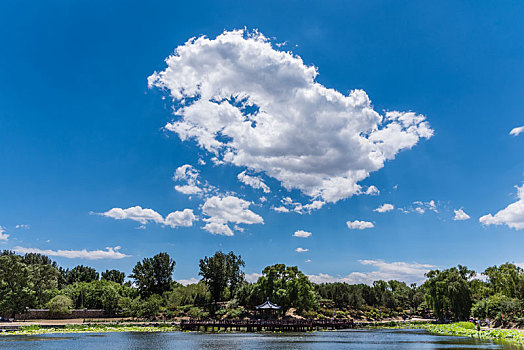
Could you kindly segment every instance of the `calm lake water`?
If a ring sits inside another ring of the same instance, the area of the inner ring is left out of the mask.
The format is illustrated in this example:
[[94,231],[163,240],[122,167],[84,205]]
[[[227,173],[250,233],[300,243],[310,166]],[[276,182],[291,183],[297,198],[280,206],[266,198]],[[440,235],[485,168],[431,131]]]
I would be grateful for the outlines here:
[[17,349],[74,350],[79,349],[83,350],[92,349],[130,350],[147,349],[155,350],[174,349],[207,349],[211,350],[220,349],[272,349],[310,349],[314,350],[325,349],[436,349],[523,349],[515,346],[476,341],[470,338],[429,335],[425,330],[347,330],[349,331],[300,333],[272,334],[238,333],[216,334],[174,332],[168,333],[116,333],[94,334],[59,334],[40,336],[0,336],[0,349]]

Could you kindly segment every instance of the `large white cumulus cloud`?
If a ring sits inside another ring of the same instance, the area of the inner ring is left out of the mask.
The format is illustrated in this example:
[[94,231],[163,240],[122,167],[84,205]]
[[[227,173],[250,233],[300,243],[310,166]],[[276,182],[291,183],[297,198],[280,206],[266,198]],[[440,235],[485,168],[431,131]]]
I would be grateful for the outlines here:
[[485,215],[479,218],[479,221],[484,225],[500,225],[504,224],[508,226],[517,230],[524,229],[524,183],[519,188],[517,185],[517,190],[518,200],[515,202],[510,204],[505,208],[501,210],[494,215],[490,214]]
[[166,125],[166,129],[176,133],[183,140],[193,139],[202,148],[212,153],[221,161],[248,168],[254,172],[263,172],[279,181],[288,189],[298,189],[310,197],[332,202],[363,192],[358,182],[368,177],[369,173],[381,169],[386,161],[394,158],[399,151],[413,147],[422,138],[429,138],[434,134],[423,116],[412,112],[387,112],[382,115],[374,110],[366,93],[361,90],[354,90],[346,95],[315,82],[317,71],[315,67],[305,65],[301,58],[291,53],[276,50],[262,34],[239,31],[225,31],[213,40],[206,37],[193,38],[177,48],[174,54],[166,59],[167,68],[150,76],[148,85],[168,90],[175,101],[175,119]]

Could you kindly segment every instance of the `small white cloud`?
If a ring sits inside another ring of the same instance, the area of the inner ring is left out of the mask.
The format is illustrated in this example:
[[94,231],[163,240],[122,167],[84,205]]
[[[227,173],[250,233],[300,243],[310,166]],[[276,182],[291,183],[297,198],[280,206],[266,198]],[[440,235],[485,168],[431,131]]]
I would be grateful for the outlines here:
[[364,193],[368,195],[379,195],[380,193],[380,191],[376,186],[372,185],[368,187]]
[[265,184],[261,178],[257,176],[250,176],[246,174],[246,171],[242,171],[244,172],[239,173],[237,177],[239,181],[253,188],[258,189],[262,189],[264,193],[269,193],[271,192],[269,187]]
[[306,248],[297,247],[295,251],[299,253],[307,252],[310,250]]
[[165,219],[164,224],[169,226],[173,228],[180,226],[186,227],[190,227],[196,219],[192,209],[185,209],[182,211],[176,211],[169,214]]
[[417,207],[413,210],[416,212],[420,214],[424,214],[425,213],[425,209],[421,207]]
[[2,226],[0,226],[0,241],[8,241],[9,236],[11,235],[8,234],[4,232],[6,232],[4,227]]
[[150,222],[163,223],[164,221],[163,216],[151,209],[143,208],[139,206],[136,206],[125,209],[119,208],[113,208],[106,212],[97,214],[100,215],[118,220],[123,220],[127,219],[139,222],[140,224],[144,225]]
[[202,207],[202,213],[209,217],[203,220],[208,223],[202,228],[213,234],[219,234],[229,236],[233,236],[233,232],[228,225],[230,222],[238,224],[255,224],[264,223],[263,217],[248,209],[251,203],[242,199],[232,196],[228,196],[222,197],[218,196],[214,196],[207,199]]
[[470,219],[470,216],[463,211],[463,209],[457,209],[459,210],[454,210],[455,215],[453,220],[457,221],[461,221]]
[[307,259],[306,261],[305,259],[305,263],[310,263],[313,261],[311,259]]
[[293,235],[295,237],[307,238],[311,236],[312,234],[313,233],[301,230],[297,230]]
[[384,203],[384,204],[373,210],[376,212],[382,213],[390,211],[394,209],[394,205],[388,203]]
[[15,227],[15,228],[20,229],[29,229],[30,227],[29,225],[25,224],[17,224]]
[[178,181],[186,181],[191,184],[193,184],[197,183],[198,179],[199,173],[194,167],[189,164],[186,164],[181,166],[176,169],[173,178],[173,180]]
[[524,184],[520,186],[521,187],[516,186],[517,190],[517,195],[518,199],[516,202],[512,203],[505,208],[496,213],[495,215],[489,214],[483,216],[478,220],[484,225],[500,225],[504,224],[508,226],[517,230],[524,229]]
[[194,277],[187,279],[183,279],[177,280],[177,282],[185,286],[192,284],[195,284],[199,282],[200,280]]
[[357,229],[361,230],[374,227],[374,224],[371,222],[355,220],[356,221],[347,221],[346,223],[348,228],[351,229]]
[[374,267],[375,271],[363,272],[353,272],[343,277],[333,276],[325,273],[321,273],[316,275],[308,275],[308,278],[315,283],[322,283],[343,282],[353,284],[366,283],[364,284],[372,285],[374,281],[383,280],[385,281],[394,280],[402,281],[408,284],[414,283],[421,284],[425,279],[425,273],[432,269],[436,268],[436,266],[427,264],[400,262],[393,262],[389,263],[382,260],[358,260],[362,265]]
[[200,181],[198,180],[199,174],[198,170],[189,164],[185,164],[177,168],[175,171],[173,178],[174,181],[179,181],[186,182],[186,185],[176,185],[175,190],[184,194],[189,195],[200,194],[204,191],[199,187]]
[[518,136],[520,134],[524,132],[524,126],[520,126],[522,127],[516,127],[511,130],[509,134],[514,136]]
[[14,251],[21,254],[32,253],[36,253],[51,256],[61,257],[73,259],[77,258],[82,259],[94,260],[109,259],[121,259],[131,257],[131,256],[119,252],[120,248],[119,246],[113,248],[109,247],[104,248],[107,250],[97,250],[89,251],[85,249],[81,250],[54,250],[34,248],[27,248],[18,246],[13,248]]

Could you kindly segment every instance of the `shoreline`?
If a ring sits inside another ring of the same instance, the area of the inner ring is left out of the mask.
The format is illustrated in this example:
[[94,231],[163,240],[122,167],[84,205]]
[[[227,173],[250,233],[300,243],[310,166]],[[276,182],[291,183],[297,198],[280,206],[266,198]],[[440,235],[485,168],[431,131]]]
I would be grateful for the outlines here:
[[[59,323],[47,322],[47,324],[35,324],[15,325],[21,327],[19,330],[6,330],[0,333],[0,337],[11,336],[18,336],[22,335],[26,336],[56,334],[62,334],[85,333],[97,334],[121,332],[144,332],[148,333],[171,332],[184,332],[177,323],[130,322],[126,324],[111,323],[103,324],[104,323],[97,324]],[[435,335],[455,336],[475,338],[485,340],[508,342],[519,345],[524,345],[524,330],[520,329],[493,329],[483,328],[479,331],[473,329],[465,328],[456,323],[448,324],[437,324],[414,322],[405,322],[386,321],[382,322],[370,322],[368,326],[358,327],[354,329],[424,329],[428,332]],[[240,331],[218,331],[218,333],[247,333]]]

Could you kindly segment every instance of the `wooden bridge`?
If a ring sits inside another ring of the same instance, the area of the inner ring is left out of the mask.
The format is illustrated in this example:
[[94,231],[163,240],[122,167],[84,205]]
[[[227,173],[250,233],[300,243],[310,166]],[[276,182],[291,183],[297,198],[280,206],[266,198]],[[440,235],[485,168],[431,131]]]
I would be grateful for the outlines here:
[[263,320],[182,320],[180,324],[181,330],[194,331],[218,331],[222,330],[239,331],[256,332],[267,331],[271,332],[276,331],[293,331],[297,332],[318,330],[325,329],[346,329],[355,327],[355,323],[351,320],[295,320],[291,319]]

